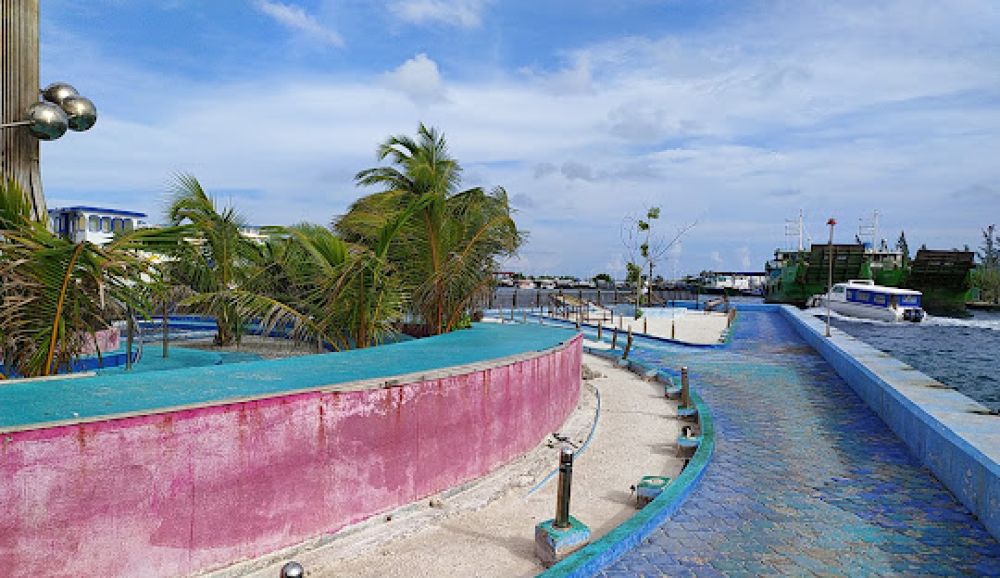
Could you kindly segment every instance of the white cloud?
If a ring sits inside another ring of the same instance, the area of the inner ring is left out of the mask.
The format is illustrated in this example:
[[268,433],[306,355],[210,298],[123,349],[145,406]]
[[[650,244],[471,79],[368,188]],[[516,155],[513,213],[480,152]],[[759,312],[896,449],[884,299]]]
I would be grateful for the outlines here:
[[390,0],[387,6],[393,15],[400,20],[415,24],[430,24],[435,23],[466,28],[477,28],[481,26],[483,12],[493,0]]
[[253,3],[257,10],[270,17],[291,30],[304,34],[306,37],[317,40],[325,44],[336,46],[344,46],[343,38],[335,31],[324,26],[301,7],[291,4],[285,4],[270,0],[257,0]]
[[[374,147],[390,134],[412,134],[420,121],[445,131],[453,154],[468,168],[466,185],[504,185],[520,207],[516,221],[531,233],[519,266],[527,272],[593,273],[616,264],[621,217],[651,205],[663,207],[663,230],[698,219],[699,223],[675,249],[658,270],[673,277],[722,264],[723,256],[744,268],[759,269],[774,248],[783,245],[783,220],[806,208],[807,228],[819,238],[830,215],[850,224],[873,208],[880,208],[886,237],[905,229],[911,244],[948,247],[977,243],[985,207],[996,206],[1000,169],[994,154],[1000,146],[1000,115],[996,104],[1000,77],[993,53],[981,46],[1000,25],[1000,17],[986,11],[978,19],[923,4],[937,20],[925,24],[908,2],[878,5],[876,24],[823,4],[780,3],[744,21],[678,38],[626,38],[582,48],[568,55],[566,68],[524,74],[508,71],[443,81],[437,64],[423,53],[382,75],[250,77],[241,81],[196,81],[150,74],[70,44],[43,47],[69,78],[85,78],[103,116],[92,131],[43,145],[46,194],[53,199],[120,198],[140,210],[156,210],[156,198],[172,171],[191,171],[212,191],[231,191],[239,207],[256,223],[326,222],[360,194],[351,177],[374,163]],[[854,239],[850,226],[837,229],[838,239]],[[917,35],[908,28],[926,26],[931,31]]]
[[437,64],[424,53],[420,53],[413,58],[408,60],[391,72],[384,74],[384,80],[386,85],[403,93],[419,105],[424,105],[440,103],[447,101],[446,92]]

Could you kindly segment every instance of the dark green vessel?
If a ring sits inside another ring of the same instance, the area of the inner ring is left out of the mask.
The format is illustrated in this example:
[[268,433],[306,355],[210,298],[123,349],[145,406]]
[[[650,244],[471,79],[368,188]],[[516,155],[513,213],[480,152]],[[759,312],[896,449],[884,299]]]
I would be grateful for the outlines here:
[[965,304],[970,299],[971,284],[971,273],[975,266],[975,254],[970,251],[938,250],[920,249],[911,263],[903,287],[921,291],[923,295],[923,308],[932,315],[958,316],[968,315]]
[[853,279],[872,279],[876,284],[888,286],[900,286],[905,274],[901,252],[885,251],[873,251],[860,244],[835,244],[831,246],[815,244],[807,251],[775,251],[775,258],[764,266],[768,276],[765,288],[765,302],[791,304],[803,307],[812,296],[825,292],[831,271],[828,250],[832,249],[833,262],[832,273],[832,283],[844,282]]
[[[962,315],[965,311],[965,303],[970,287],[970,272],[974,265],[974,253],[965,251],[944,251],[920,249],[913,261],[905,264],[901,251],[873,250],[861,244],[833,244],[832,249],[833,260],[832,283],[845,282],[852,279],[872,279],[877,285],[915,289],[923,293],[923,309],[934,315]],[[809,251],[777,250],[774,259],[765,265],[767,276],[765,291],[765,303],[785,303],[803,307],[811,297],[826,292],[830,268],[827,245],[813,244]]]

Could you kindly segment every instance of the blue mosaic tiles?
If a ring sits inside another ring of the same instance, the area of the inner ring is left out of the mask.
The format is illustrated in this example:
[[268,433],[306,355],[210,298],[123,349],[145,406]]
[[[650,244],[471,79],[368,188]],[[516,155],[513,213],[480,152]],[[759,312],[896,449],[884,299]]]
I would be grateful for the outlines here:
[[631,357],[665,368],[690,367],[692,384],[712,409],[717,431],[715,455],[702,481],[673,517],[601,575],[608,576],[745,576],[757,575],[938,576],[969,575],[1000,576],[1000,546],[981,523],[909,454],[905,446],[778,313],[741,311],[730,348],[694,351],[642,341]]

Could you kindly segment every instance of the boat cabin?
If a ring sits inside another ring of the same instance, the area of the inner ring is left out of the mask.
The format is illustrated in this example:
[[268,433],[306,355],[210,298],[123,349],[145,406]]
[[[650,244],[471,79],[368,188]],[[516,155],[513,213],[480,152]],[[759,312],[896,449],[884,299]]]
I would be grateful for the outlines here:
[[834,285],[832,292],[836,300],[838,295],[843,294],[843,300],[847,302],[885,308],[908,307],[919,308],[921,304],[921,292],[891,287],[877,286],[871,281],[851,281],[846,283],[839,283]]

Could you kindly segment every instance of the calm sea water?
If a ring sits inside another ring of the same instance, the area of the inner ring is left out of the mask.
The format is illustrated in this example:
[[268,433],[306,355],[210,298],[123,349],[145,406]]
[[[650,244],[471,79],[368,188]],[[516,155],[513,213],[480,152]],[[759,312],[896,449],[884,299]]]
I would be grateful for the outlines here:
[[995,410],[1000,410],[1000,313],[975,311],[973,318],[961,319],[928,316],[922,323],[893,323],[837,317],[832,318],[832,325],[880,350],[885,352]]

